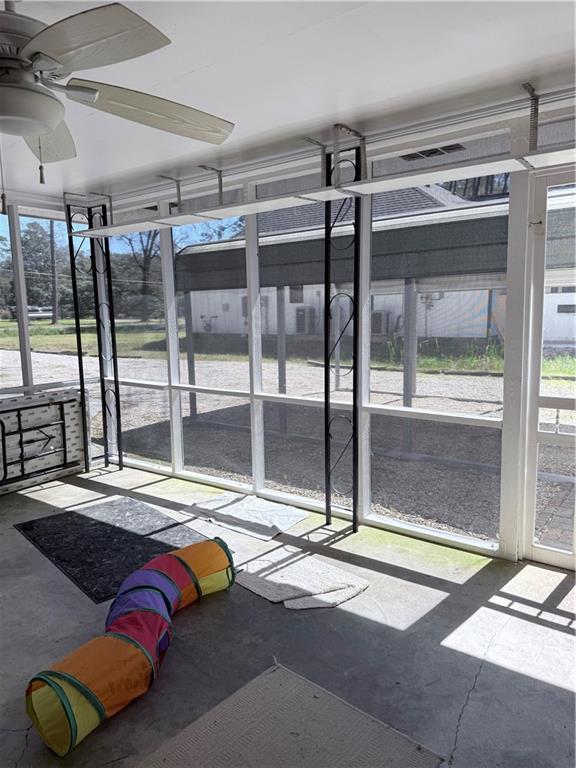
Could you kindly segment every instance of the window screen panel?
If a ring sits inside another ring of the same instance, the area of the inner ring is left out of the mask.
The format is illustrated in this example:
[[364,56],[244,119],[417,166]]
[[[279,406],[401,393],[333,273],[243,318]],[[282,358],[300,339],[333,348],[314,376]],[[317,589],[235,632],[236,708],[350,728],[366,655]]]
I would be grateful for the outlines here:
[[535,543],[569,552],[573,550],[575,495],[575,446],[565,447],[541,444],[538,449],[538,471],[536,489],[536,509],[534,538]]
[[12,259],[10,247],[10,239],[7,216],[0,215],[0,287],[0,388],[17,387],[22,385],[22,374],[19,350],[20,346],[18,326],[16,314],[16,300],[14,290]]
[[252,479],[250,418],[250,404],[248,399],[208,394],[181,392],[181,399],[184,466],[186,470],[208,475],[225,480],[247,483],[251,483]]
[[[324,502],[325,498],[324,439],[324,411],[322,407],[264,402],[264,413],[265,487]],[[335,467],[332,476],[332,501],[334,505],[350,509],[352,501],[352,448],[349,442],[351,431],[351,413],[333,408],[331,429],[332,437],[332,456]]]
[[119,377],[152,381],[167,381],[166,346],[166,331],[160,249],[160,231],[154,230],[149,232],[135,233],[110,238],[111,265]]
[[224,389],[249,390],[248,339],[248,310],[245,253],[243,241],[244,221],[242,217],[182,227],[183,233],[179,234],[179,248],[175,261],[180,357],[181,382]]
[[428,527],[435,530],[452,532],[487,540],[497,540],[499,527],[501,446],[501,430],[456,424],[435,423],[427,421],[378,415],[371,415],[371,456],[372,514]]
[[[34,383],[39,384],[78,379],[77,349],[67,232],[65,222],[24,216],[20,218],[20,231],[28,307],[28,323]],[[84,281],[79,280],[79,292],[84,302],[83,337],[86,342],[86,353],[90,356],[97,354],[96,335],[94,316],[86,313],[86,304],[91,304]],[[82,252],[78,257],[78,263],[82,265],[83,257]]]
[[[325,295],[324,280],[325,248],[325,207],[323,203],[258,214],[260,303],[263,359],[263,391],[316,398],[323,398],[324,328]],[[332,369],[331,384],[333,394],[348,400],[346,372],[350,367],[353,333],[350,298],[352,294],[354,237],[352,227],[354,216],[354,203],[348,199],[331,205],[332,282],[330,287],[332,320],[332,347],[341,334],[342,338],[339,350],[340,370]]]
[[[371,357],[370,378],[372,402],[433,410],[483,414],[499,418],[502,412],[504,358],[506,333],[506,269],[508,238],[507,204],[500,202],[478,216],[480,203],[433,186],[420,191],[435,195],[444,206],[442,215],[423,208],[417,221],[410,216],[393,226],[373,208],[371,307]],[[452,218],[449,211],[459,198],[465,211]]]
[[573,118],[569,119],[565,119],[548,121],[544,120],[540,121],[538,128],[538,149],[541,150],[547,149],[552,150],[556,147],[574,144],[576,133],[576,121]]
[[163,391],[127,386],[120,386],[120,405],[122,425],[122,446],[124,455],[128,458],[133,458],[160,464],[171,465],[171,448],[170,419],[167,393]]
[[547,396],[575,397],[576,357],[576,239],[575,225],[576,195],[575,184],[549,188],[547,202],[547,219],[545,289],[543,304],[543,338],[540,393]]

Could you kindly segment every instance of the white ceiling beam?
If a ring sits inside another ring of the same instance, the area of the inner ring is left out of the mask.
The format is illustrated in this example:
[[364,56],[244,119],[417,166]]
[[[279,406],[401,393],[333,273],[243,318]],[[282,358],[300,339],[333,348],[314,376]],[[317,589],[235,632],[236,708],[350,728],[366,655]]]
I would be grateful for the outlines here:
[[143,232],[167,228],[171,225],[154,220],[149,219],[144,221],[140,221],[124,222],[91,229],[72,230],[71,234],[76,237],[103,238],[138,232]]
[[529,162],[532,167],[538,169],[569,164],[576,163],[576,148],[572,147],[549,151],[542,151],[526,155],[525,160]]
[[205,222],[298,207],[328,200],[335,200],[357,195],[368,195],[401,189],[426,186],[451,181],[525,170],[528,162],[538,169],[537,162],[554,165],[566,162],[567,153],[574,159],[574,149],[555,152],[537,153],[521,158],[493,158],[474,163],[457,163],[413,172],[345,184],[338,188],[330,187],[307,191],[300,195],[292,194],[241,202],[187,213],[176,213],[171,216],[124,222],[94,229],[77,230],[73,234],[80,237],[104,237]]
[[215,220],[215,218],[195,213],[176,213],[176,214],[155,220],[158,223],[164,224],[167,226],[180,226],[198,223],[204,223]]
[[489,161],[473,164],[453,164],[424,171],[396,175],[342,185],[342,190],[351,194],[370,195],[376,193],[423,186],[451,181],[525,170],[525,165],[520,159],[510,158]]
[[317,201],[302,196],[291,195],[287,196],[257,199],[253,201],[244,201],[240,203],[219,207],[205,211],[200,211],[199,215],[214,219],[224,219],[228,218],[261,213],[290,208],[298,207],[311,204]]

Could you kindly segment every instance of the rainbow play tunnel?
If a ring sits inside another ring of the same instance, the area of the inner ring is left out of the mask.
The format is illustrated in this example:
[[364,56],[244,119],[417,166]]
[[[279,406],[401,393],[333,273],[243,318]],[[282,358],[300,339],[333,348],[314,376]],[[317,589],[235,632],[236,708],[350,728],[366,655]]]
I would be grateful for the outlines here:
[[105,719],[111,717],[148,690],[158,672],[173,635],[172,616],[179,610],[208,594],[226,589],[233,584],[235,573],[231,554],[223,540],[215,538],[158,556],[125,579],[111,605],[106,622],[105,634],[86,643],[48,670],[36,674],[29,683],[26,695],[27,712],[46,744],[59,756],[65,756]]

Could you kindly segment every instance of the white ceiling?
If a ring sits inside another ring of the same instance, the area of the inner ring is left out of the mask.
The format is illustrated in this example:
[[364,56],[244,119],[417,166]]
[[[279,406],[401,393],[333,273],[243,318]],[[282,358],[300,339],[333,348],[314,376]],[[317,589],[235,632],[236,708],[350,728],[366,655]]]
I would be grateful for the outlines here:
[[[528,80],[541,87],[570,85],[574,58],[574,5],[569,2],[282,2],[125,2],[170,37],[173,45],[136,60],[78,74],[182,102],[236,122],[235,132],[220,148],[143,127],[67,101],[67,121],[77,143],[78,158],[47,167],[47,185],[39,187],[37,162],[20,139],[5,136],[2,141],[7,189],[27,193],[59,194],[63,191],[112,191],[153,180],[158,173],[189,176],[198,163],[225,165],[271,145],[290,149],[303,145],[300,137],[315,134],[338,120],[359,126],[384,126],[391,115],[441,101],[492,93],[523,94],[519,84]],[[18,4],[18,11],[50,23],[101,2],[25,2]]]

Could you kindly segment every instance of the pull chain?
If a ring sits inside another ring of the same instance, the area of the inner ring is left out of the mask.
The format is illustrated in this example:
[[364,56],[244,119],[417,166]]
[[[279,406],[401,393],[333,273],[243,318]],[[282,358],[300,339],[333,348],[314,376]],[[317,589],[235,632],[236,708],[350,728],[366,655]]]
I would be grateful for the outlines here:
[[0,178],[2,191],[0,196],[1,198],[1,215],[7,215],[7,204],[5,190],[2,157],[1,143],[0,145]]
[[41,137],[38,137],[39,159],[40,159],[39,172],[39,180],[40,184],[45,184],[44,166],[42,162],[42,156]]

